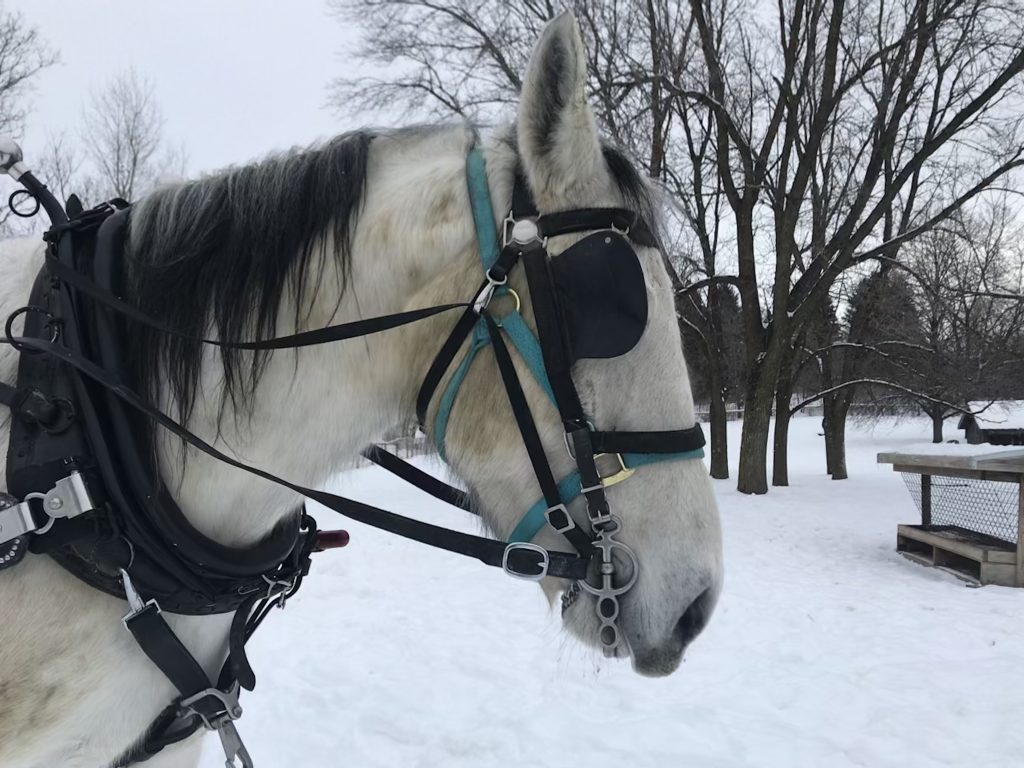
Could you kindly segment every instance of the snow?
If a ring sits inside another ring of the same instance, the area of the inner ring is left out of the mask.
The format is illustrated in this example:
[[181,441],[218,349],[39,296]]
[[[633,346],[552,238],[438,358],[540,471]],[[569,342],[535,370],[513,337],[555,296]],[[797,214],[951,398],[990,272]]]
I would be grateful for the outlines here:
[[[851,426],[848,444],[850,480],[835,482],[824,475],[820,419],[793,419],[790,486],[757,498],[738,495],[731,480],[717,483],[725,533],[727,584],[715,617],[674,676],[656,681],[635,676],[626,662],[606,662],[559,631],[557,619],[535,586],[472,562],[318,514],[321,527],[345,526],[353,535],[348,549],[320,554],[301,594],[268,620],[250,647],[260,684],[243,702],[246,713],[238,725],[258,768],[381,767],[499,768],[556,765],[704,768],[924,768],[932,766],[1021,765],[1024,760],[1024,591],[991,586],[972,590],[951,575],[911,563],[894,552],[896,523],[917,522],[917,512],[898,474],[875,461],[878,451],[905,450],[930,435],[930,422],[917,420],[870,430]],[[340,490],[390,508],[422,511],[425,518],[475,532],[474,522],[371,468],[342,476]],[[223,759],[217,738],[208,736],[201,768],[222,768]],[[730,445],[735,453],[741,424],[730,422]]]
[[939,456],[972,457],[985,457],[990,458],[994,455],[1001,454],[1017,455],[1024,453],[1024,449],[988,444],[946,443],[916,442],[905,446],[901,445],[897,454],[907,456],[916,455]]

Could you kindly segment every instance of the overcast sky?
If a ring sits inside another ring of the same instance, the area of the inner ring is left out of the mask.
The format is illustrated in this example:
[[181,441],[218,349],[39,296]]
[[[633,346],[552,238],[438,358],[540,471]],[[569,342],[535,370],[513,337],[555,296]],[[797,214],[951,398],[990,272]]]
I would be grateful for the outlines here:
[[61,62],[38,76],[24,142],[26,157],[31,161],[32,149],[45,141],[47,133],[73,132],[90,91],[132,66],[151,80],[166,121],[166,136],[171,142],[184,144],[189,158],[188,169],[191,174],[258,157],[270,150],[289,147],[378,120],[356,115],[338,116],[326,107],[327,83],[347,70],[343,51],[354,43],[356,35],[328,12],[326,0],[176,0],[172,2],[146,2],[142,0],[5,0],[6,7],[20,11],[60,56]]

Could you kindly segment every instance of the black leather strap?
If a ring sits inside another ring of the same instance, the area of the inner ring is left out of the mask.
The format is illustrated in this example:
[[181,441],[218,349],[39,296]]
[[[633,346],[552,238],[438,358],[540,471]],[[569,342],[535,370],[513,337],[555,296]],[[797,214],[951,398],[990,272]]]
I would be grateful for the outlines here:
[[[534,420],[510,355],[497,323],[488,313],[484,316],[498,366],[511,409],[516,420],[518,428],[549,511],[563,506],[557,484],[549,463]],[[566,511],[559,529],[580,554],[588,558],[593,555],[594,549],[590,537],[578,528]]]
[[569,352],[569,342],[565,335],[565,328],[559,315],[558,307],[553,291],[553,284],[548,266],[548,256],[542,244],[538,242],[532,244],[524,250],[522,258],[530,291],[531,302],[546,370],[561,418],[564,423],[578,423],[584,420],[583,409],[571,377],[571,360]]
[[180,641],[164,620],[158,606],[151,602],[147,607],[125,619],[125,625],[143,651],[171,682],[183,697],[189,697],[209,688],[211,684],[202,668]]
[[429,405],[435,392],[446,372],[452,363],[459,349],[471,332],[479,319],[473,308],[469,306],[459,319],[434,359],[422,383],[417,396],[416,406],[417,420],[421,427],[425,426]]
[[538,230],[543,237],[553,237],[566,234],[606,229],[614,229],[624,234],[639,245],[656,248],[658,244],[649,227],[638,214],[627,209],[617,208],[585,208],[544,214],[537,219]]
[[[110,372],[62,346],[38,339],[16,338],[8,340],[63,361],[193,447],[224,463],[291,490],[349,518],[409,539],[477,559],[490,566],[501,567],[505,564],[507,543],[454,531],[400,515],[354,500],[296,484],[265,471],[239,461],[219,451],[173,419],[152,406]],[[564,552],[549,552],[548,575],[575,580],[585,577],[589,560]],[[508,565],[518,573],[530,573],[535,555],[526,550],[519,549],[508,553]]]
[[618,208],[585,208],[539,214],[522,169],[518,169],[514,180],[511,204],[511,217],[515,220],[535,217],[540,235],[546,238],[566,234],[605,229],[615,229],[624,233],[637,244],[650,247],[660,247],[652,230],[639,214],[628,209]]
[[686,429],[658,431],[591,431],[591,439],[595,453],[680,453],[699,449],[705,445],[705,438],[700,423]]
[[47,256],[47,268],[58,278],[102,305],[136,322],[169,335],[196,340],[211,346],[252,351],[263,351],[300,348],[362,337],[414,323],[433,316],[456,309],[463,309],[470,305],[464,303],[456,303],[441,305],[343,323],[290,335],[252,342],[237,342],[201,338],[197,340],[193,334],[185,333],[155,321],[148,315],[98,285],[83,274],[52,256]]
[[474,508],[469,494],[434,477],[379,446],[372,446],[361,453],[365,458],[417,488],[442,501],[472,514],[479,514]]

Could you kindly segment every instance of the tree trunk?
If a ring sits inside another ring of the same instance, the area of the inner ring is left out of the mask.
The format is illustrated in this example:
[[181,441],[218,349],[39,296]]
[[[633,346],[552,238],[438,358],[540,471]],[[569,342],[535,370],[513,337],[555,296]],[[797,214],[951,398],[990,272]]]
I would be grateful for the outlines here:
[[822,400],[823,412],[822,425],[825,441],[826,473],[832,475],[834,464],[832,446],[829,437],[832,430],[832,411],[834,395],[826,395]]
[[711,477],[717,479],[728,479],[729,473],[727,427],[727,411],[717,364],[712,364],[709,369],[710,379],[710,450],[711,454],[710,469]]
[[737,490],[742,493],[761,494],[767,493],[767,448],[773,400],[778,371],[777,365],[769,368],[767,360],[749,374],[753,381],[749,385],[744,403]]
[[848,479],[845,446],[845,429],[850,403],[848,399],[843,397],[836,397],[830,404],[825,433],[826,449],[826,460],[829,473],[834,481]]
[[933,443],[943,443],[943,434],[944,416],[942,408],[932,408],[929,413],[932,420],[932,428],[933,432],[932,439]]
[[772,485],[777,486],[788,486],[788,431],[790,420],[790,409],[792,382],[787,376],[785,380],[780,380],[775,397],[775,412],[773,454],[773,472]]

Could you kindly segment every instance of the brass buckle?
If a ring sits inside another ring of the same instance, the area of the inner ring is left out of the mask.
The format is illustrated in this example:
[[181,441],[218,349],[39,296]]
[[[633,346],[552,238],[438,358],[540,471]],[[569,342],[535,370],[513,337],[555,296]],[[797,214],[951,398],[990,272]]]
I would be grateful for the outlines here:
[[625,464],[623,455],[619,453],[614,454],[600,453],[594,455],[595,465],[602,458],[606,456],[614,456],[617,460],[619,469],[607,477],[601,476],[601,484],[606,488],[622,482],[628,479],[634,474],[636,470],[628,467]]

